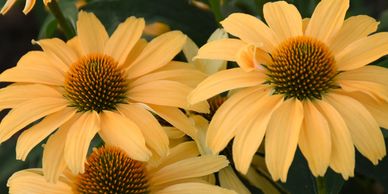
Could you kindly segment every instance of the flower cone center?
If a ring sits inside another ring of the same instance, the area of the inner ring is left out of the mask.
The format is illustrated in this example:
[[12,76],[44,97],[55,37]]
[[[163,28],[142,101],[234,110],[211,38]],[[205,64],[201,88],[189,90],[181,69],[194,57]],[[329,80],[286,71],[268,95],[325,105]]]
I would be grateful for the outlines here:
[[123,150],[113,147],[101,147],[103,148],[95,149],[89,157],[85,166],[85,173],[78,175],[77,190],[78,192],[84,194],[106,193],[117,194],[144,194],[149,193],[149,185],[146,173],[145,165],[141,162],[131,159]]
[[275,91],[275,94],[283,94],[287,98],[296,98],[300,100],[311,99],[321,99],[323,94],[325,94],[329,89],[337,87],[332,79],[336,76],[335,60],[328,47],[323,43],[313,38],[305,37],[298,37],[294,38],[291,38],[281,43],[272,55],[273,63],[267,66],[268,70],[269,82],[273,87]]
[[118,65],[113,58],[105,55],[95,54],[93,55],[88,55],[80,59],[75,63],[71,65],[65,79],[64,88],[66,92],[65,96],[69,100],[70,106],[75,107],[81,112],[84,112],[93,110],[99,112],[106,110],[115,110],[118,103],[125,103],[126,99],[127,85],[123,70]]

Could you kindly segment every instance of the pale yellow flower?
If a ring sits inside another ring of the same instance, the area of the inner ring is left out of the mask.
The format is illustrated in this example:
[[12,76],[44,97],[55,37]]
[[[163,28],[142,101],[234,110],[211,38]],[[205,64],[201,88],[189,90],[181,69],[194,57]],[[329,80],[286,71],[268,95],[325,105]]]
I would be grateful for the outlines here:
[[204,80],[189,96],[190,103],[196,103],[228,90],[239,89],[220,107],[210,123],[207,135],[207,143],[213,152],[220,152],[233,137],[233,158],[238,170],[246,174],[253,157],[265,135],[265,158],[268,169],[274,180],[286,181],[288,170],[293,160],[295,151],[298,145],[307,160],[312,173],[316,176],[323,176],[329,166],[346,179],[354,174],[355,156],[354,146],[366,157],[375,164],[386,155],[385,142],[379,126],[388,128],[388,70],[381,67],[366,65],[388,54],[388,33],[384,32],[368,35],[376,31],[378,23],[374,19],[364,15],[351,17],[345,20],[345,14],[349,6],[349,0],[322,0],[316,8],[311,18],[303,20],[296,7],[283,1],[264,4],[264,17],[268,25],[250,15],[238,13],[232,14],[221,23],[225,30],[240,39],[233,38],[214,41],[207,44],[200,49],[197,58],[218,59],[236,61],[240,67],[218,72]]
[[0,75],[0,82],[16,82],[0,91],[1,109],[8,108],[12,109],[0,124],[0,142],[4,142],[21,129],[42,118],[40,122],[22,133],[18,140],[16,150],[17,159],[24,160],[32,148],[56,130],[48,139],[43,154],[43,169],[49,180],[54,180],[66,163],[74,174],[83,173],[86,154],[91,140],[98,133],[107,145],[115,145],[127,151],[131,158],[143,161],[149,159],[152,151],[163,157],[168,151],[168,136],[149,110],[156,114],[191,136],[196,130],[179,108],[205,112],[209,111],[207,102],[190,107],[187,101],[187,95],[206,75],[186,63],[171,61],[181,50],[187,37],[179,31],[168,32],[148,42],[141,38],[145,23],[143,19],[130,17],[117,27],[114,33],[109,37],[104,27],[93,13],[80,12],[77,27],[78,35],[67,43],[57,38],[37,41],[44,51],[31,51],[21,58],[16,67],[7,70]]
[[[11,9],[14,4],[15,4],[17,0],[7,0],[6,2],[0,11],[0,14],[4,15],[5,14],[9,11],[10,7]],[[34,6],[36,2],[36,0],[26,0],[24,10],[23,8],[23,13],[26,14],[27,14],[31,11]],[[51,2],[51,0],[43,0],[43,2],[47,7],[47,4]]]
[[122,150],[116,148],[110,147],[95,149],[85,165],[85,173],[77,175],[73,175],[67,171],[61,174],[58,182],[54,184],[48,182],[44,179],[42,169],[29,169],[20,171],[13,174],[8,181],[7,185],[11,194],[20,194],[24,193],[35,194],[49,193],[55,194],[100,193],[137,193],[166,194],[193,194],[197,193],[212,194],[234,194],[235,192],[206,183],[200,177],[216,172],[228,165],[227,159],[222,156],[196,156],[195,148],[195,143],[191,142],[186,142],[171,149],[170,154],[156,161],[152,161],[153,165],[149,163],[143,163],[132,159]]

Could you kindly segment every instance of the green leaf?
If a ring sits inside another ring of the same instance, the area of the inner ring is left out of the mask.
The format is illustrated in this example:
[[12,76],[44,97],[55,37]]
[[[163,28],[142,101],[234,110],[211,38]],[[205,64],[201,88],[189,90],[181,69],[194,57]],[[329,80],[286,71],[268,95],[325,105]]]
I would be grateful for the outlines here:
[[387,10],[383,12],[382,11],[380,18],[380,23],[378,32],[379,31],[388,31],[388,10]]
[[85,6],[83,9],[90,12],[94,12],[104,24],[108,32],[112,33],[118,24],[124,21],[128,16],[144,17],[147,23],[160,22],[166,23],[168,25],[174,30],[180,30],[186,34],[196,42],[201,45],[204,44],[210,35],[217,27],[217,25],[211,12],[207,11],[201,10],[189,4],[189,1],[178,0],[180,1],[172,0],[96,0]]

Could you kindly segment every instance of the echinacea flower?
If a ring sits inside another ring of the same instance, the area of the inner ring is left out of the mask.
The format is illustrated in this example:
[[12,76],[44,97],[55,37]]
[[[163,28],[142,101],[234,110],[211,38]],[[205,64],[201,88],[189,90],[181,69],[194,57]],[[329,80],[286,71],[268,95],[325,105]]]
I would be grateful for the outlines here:
[[265,158],[268,169],[274,180],[286,181],[288,171],[298,145],[306,159],[314,176],[323,176],[329,166],[346,179],[354,174],[355,158],[354,146],[375,165],[386,155],[385,142],[379,126],[388,128],[388,70],[382,67],[366,65],[388,54],[388,32],[370,34],[376,31],[378,23],[372,18],[365,15],[350,17],[344,21],[345,14],[349,6],[349,0],[322,0],[317,6],[311,18],[302,20],[301,16],[296,7],[283,1],[264,4],[264,15],[267,25],[260,20],[250,15],[238,13],[232,14],[221,23],[225,30],[240,39],[226,39],[210,42],[200,49],[197,58],[218,59],[236,61],[239,67],[221,71],[205,79],[189,96],[190,103],[196,103],[228,90],[236,90],[229,99],[220,107],[210,123],[207,135],[207,144],[213,152],[220,152],[233,137],[233,158],[238,170],[246,173],[254,155],[265,136]]
[[[5,14],[8,12],[11,7],[15,4],[17,0],[7,0],[6,2],[0,11],[0,14],[4,15]],[[34,6],[36,2],[36,0],[26,0],[24,10],[23,8],[23,13],[26,14],[27,14],[31,11]],[[51,0],[43,0],[43,2],[47,7],[47,4],[51,2]]]
[[227,159],[222,156],[196,156],[197,152],[195,152],[196,147],[194,142],[186,142],[171,149],[170,154],[153,162],[155,165],[134,160],[127,155],[123,150],[113,147],[104,147],[95,149],[89,157],[85,166],[84,174],[74,175],[66,171],[60,175],[59,181],[56,184],[47,182],[42,175],[42,169],[27,169],[14,173],[9,179],[7,185],[11,194],[20,194],[24,193],[35,194],[47,193],[66,194],[89,193],[135,193],[141,194],[145,193],[156,194],[171,194],[194,193],[221,194],[233,194],[235,192],[203,182],[200,177],[216,172],[225,167],[228,163]]
[[43,169],[49,180],[54,180],[66,163],[74,174],[84,172],[84,164],[90,142],[97,132],[108,145],[115,145],[128,152],[131,158],[143,161],[149,159],[152,151],[163,157],[168,151],[168,137],[150,111],[160,116],[189,135],[195,131],[189,120],[179,108],[189,109],[204,112],[208,111],[207,103],[189,106],[187,96],[194,86],[206,76],[186,63],[171,61],[181,50],[187,37],[178,31],[169,32],[157,37],[150,42],[140,39],[145,25],[144,20],[130,17],[117,27],[116,31],[109,37],[104,27],[93,13],[80,12],[77,24],[78,35],[66,43],[56,38],[37,41],[44,51],[32,51],[23,56],[15,67],[5,71],[0,76],[1,82],[16,82],[0,91],[0,107],[12,109],[0,124],[0,142],[4,142],[18,131],[35,121],[42,120],[21,134],[18,140],[16,150],[18,159],[24,160],[31,149],[52,133],[56,131],[48,140],[44,148],[43,159]]

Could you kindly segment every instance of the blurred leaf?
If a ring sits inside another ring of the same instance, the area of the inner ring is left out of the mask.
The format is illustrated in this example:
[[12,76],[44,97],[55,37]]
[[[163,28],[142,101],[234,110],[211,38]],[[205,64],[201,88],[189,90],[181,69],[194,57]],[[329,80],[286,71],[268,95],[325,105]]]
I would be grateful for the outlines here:
[[160,22],[166,23],[168,25],[174,30],[180,30],[192,38],[197,43],[201,45],[204,44],[212,32],[217,28],[217,24],[214,19],[213,15],[208,11],[201,10],[189,4],[189,1],[163,0],[97,0],[83,7],[84,10],[94,12],[106,27],[108,32],[112,33],[113,31],[119,23],[124,21],[128,16],[144,17],[147,23]]
[[388,10],[387,10],[383,12],[382,11],[380,18],[380,23],[378,32],[379,31],[388,31]]
[[43,24],[42,25],[41,29],[39,33],[38,38],[41,39],[47,38],[54,37],[57,31],[57,23],[55,19],[52,15],[49,15],[45,20]]

